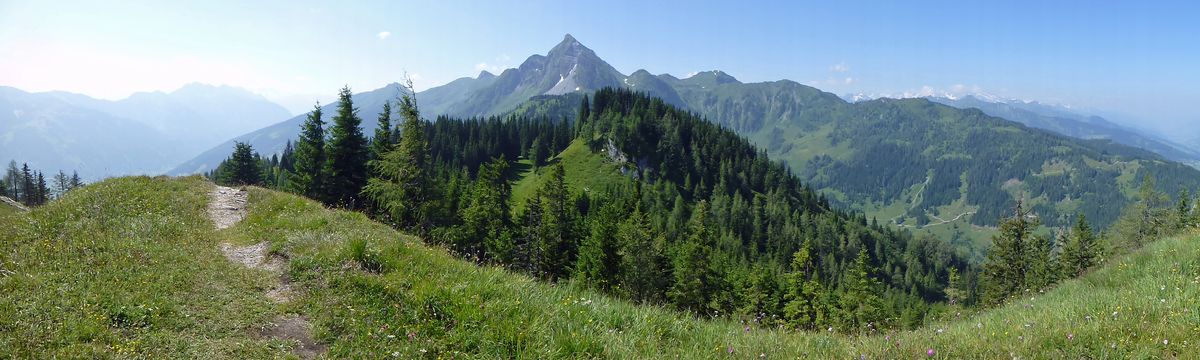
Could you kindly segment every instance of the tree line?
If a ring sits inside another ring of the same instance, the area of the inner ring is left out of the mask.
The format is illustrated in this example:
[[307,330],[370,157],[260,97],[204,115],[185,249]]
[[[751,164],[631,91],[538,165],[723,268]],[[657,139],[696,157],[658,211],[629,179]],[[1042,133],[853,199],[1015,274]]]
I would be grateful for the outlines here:
[[1155,240],[1194,228],[1200,223],[1200,212],[1196,211],[1191,194],[1185,189],[1179,194],[1177,203],[1171,204],[1167,195],[1156,190],[1154,177],[1146,175],[1138,192],[1137,200],[1124,208],[1115,223],[1103,233],[1096,233],[1084,214],[1077,215],[1073,227],[1058,230],[1056,234],[1049,237],[1033,233],[1041,222],[1035,212],[1018,202],[1012,214],[1002,219],[999,225],[999,234],[993,237],[993,243],[982,269],[980,285],[983,304],[998,305],[1015,296],[1042,291],[1063,280],[1078,277],[1109,259],[1131,252]]
[[68,192],[84,185],[77,172],[67,175],[64,171],[60,171],[48,180],[44,173],[38,170],[32,170],[27,163],[23,163],[19,168],[14,160],[10,160],[6,170],[0,181],[0,195],[11,198],[27,206],[38,206],[64,195]]
[[[574,119],[516,116],[424,121],[411,92],[385,107],[372,138],[364,135],[348,88],[343,89],[330,127],[326,130],[321,109],[315,107],[301,127],[301,136],[279,155],[263,158],[243,143],[211,176],[219,182],[264,185],[301,194],[333,206],[358,210],[480,263],[495,264],[549,281],[571,281],[634,301],[669,305],[704,316],[739,316],[766,326],[812,329],[831,327],[850,332],[917,325],[944,307],[952,273],[962,284],[972,284],[976,273],[953,249],[938,241],[890,229],[858,213],[832,209],[828,201],[744,139],[697,116],[641,94],[623,90],[605,89],[583,98]],[[574,141],[585,142],[595,154],[624,165],[626,176],[602,189],[576,189],[568,186],[566,168],[554,157]],[[514,210],[511,187],[517,162],[521,160],[542,168],[543,184]],[[973,301],[973,288],[965,285],[961,301]]]

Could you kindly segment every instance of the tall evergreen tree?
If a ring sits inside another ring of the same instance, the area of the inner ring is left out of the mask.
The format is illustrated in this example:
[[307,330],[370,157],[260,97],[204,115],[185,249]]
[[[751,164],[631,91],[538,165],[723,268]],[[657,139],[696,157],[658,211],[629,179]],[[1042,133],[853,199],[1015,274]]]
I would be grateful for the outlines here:
[[17,200],[28,206],[32,206],[36,205],[36,185],[37,185],[35,176],[31,171],[27,163],[23,163],[21,173],[22,186],[21,187],[20,196]]
[[371,140],[369,160],[376,160],[381,159],[384,154],[391,150],[394,138],[391,121],[391,114],[392,110],[390,101],[385,101],[383,108],[378,117],[377,122],[377,127]]
[[36,179],[35,191],[36,195],[35,200],[35,204],[40,206],[44,204],[48,201],[49,195],[49,188],[44,176],[44,174],[40,171],[36,171]]
[[1034,234],[1028,238],[1026,251],[1027,257],[1026,263],[1028,268],[1026,283],[1025,288],[1032,290],[1042,290],[1057,282],[1060,268],[1053,254],[1054,243],[1049,237]]
[[620,223],[617,228],[616,239],[620,247],[618,255],[620,262],[619,268],[620,276],[619,292],[636,302],[660,302],[668,286],[670,273],[668,260],[664,254],[665,238],[660,234],[655,233],[647,217],[639,208],[635,208],[634,212]]
[[1028,260],[1030,255],[1027,254],[1033,231],[1038,225],[1037,221],[1029,218],[1029,213],[1024,210],[1022,205],[1019,201],[1012,217],[1004,219],[1000,222],[998,234],[992,238],[993,244],[983,265],[982,284],[982,290],[984,302],[990,305],[996,305],[1001,303],[1010,296],[1019,292],[1027,284]]
[[620,270],[619,246],[617,238],[617,232],[624,214],[619,202],[613,201],[608,203],[600,209],[600,213],[593,217],[590,226],[590,232],[580,245],[578,257],[575,268],[576,277],[586,284],[606,291],[611,290],[612,286],[616,284]]
[[431,199],[427,171],[428,147],[424,123],[417,108],[415,100],[407,93],[398,102],[403,122],[400,140],[392,150],[384,154],[381,159],[371,162],[371,167],[377,176],[370,179],[363,191],[378,207],[386,212],[391,221],[404,228],[413,228],[423,235],[428,231],[430,225],[427,202]]
[[84,183],[79,176],[77,172],[73,171],[70,182],[70,189],[75,189],[81,187],[85,185]]
[[359,197],[368,180],[366,163],[368,158],[368,145],[361,128],[361,120],[357,114],[358,109],[354,107],[351,89],[347,86],[339,90],[339,103],[329,131],[330,135],[326,148],[327,159],[325,168],[328,175],[328,185],[327,192],[331,204],[355,209],[360,208],[363,204]]
[[1192,211],[1191,196],[1186,188],[1180,191],[1179,198],[1176,209],[1175,219],[1176,229],[1178,230],[1182,230],[1192,226]]
[[537,246],[537,257],[533,260],[537,267],[537,275],[552,280],[556,280],[568,274],[568,265],[573,263],[575,258],[574,237],[574,221],[568,196],[568,191],[565,181],[565,171],[561,163],[556,163],[546,175],[547,180],[537,192],[535,196],[541,199],[542,215],[533,246]]
[[785,298],[786,302],[783,312],[786,321],[791,327],[801,329],[813,329],[828,322],[828,312],[824,303],[824,289],[819,281],[818,268],[811,253],[811,241],[805,241],[800,250],[795,253],[791,262],[792,272],[787,275],[788,291]]
[[301,134],[295,145],[295,175],[290,177],[288,187],[290,191],[319,201],[326,202],[325,189],[326,178],[325,167],[326,158],[325,153],[325,132],[323,128],[322,111],[320,105],[316,104],[301,127]]
[[1062,269],[1062,274],[1063,278],[1073,278],[1079,276],[1085,271],[1095,265],[1097,262],[1099,247],[1096,236],[1093,232],[1085,217],[1081,213],[1077,219],[1076,223],[1067,236],[1067,240],[1062,249],[1060,265]]
[[878,321],[883,319],[883,310],[881,306],[881,299],[878,292],[878,283],[871,277],[868,263],[869,259],[865,248],[861,248],[856,259],[843,279],[840,293],[838,297],[839,311],[839,318],[842,329],[848,331],[866,331],[880,327]]
[[674,261],[674,269],[675,281],[668,294],[673,304],[680,308],[703,314],[708,313],[716,308],[711,302],[720,288],[720,277],[713,267],[713,259],[714,235],[708,224],[708,202],[701,201],[697,206],[688,225],[687,236],[677,251]]
[[227,161],[228,166],[225,170],[226,174],[221,174],[225,183],[232,185],[259,185],[262,181],[262,169],[257,158],[254,154],[251,145],[241,142],[235,142],[234,150],[231,156]]
[[462,211],[463,226],[466,230],[466,235],[456,247],[462,253],[503,263],[508,261],[512,250],[511,235],[507,230],[510,217],[509,200],[511,190],[505,175],[507,171],[507,161],[501,157],[481,166],[470,196],[469,203]]

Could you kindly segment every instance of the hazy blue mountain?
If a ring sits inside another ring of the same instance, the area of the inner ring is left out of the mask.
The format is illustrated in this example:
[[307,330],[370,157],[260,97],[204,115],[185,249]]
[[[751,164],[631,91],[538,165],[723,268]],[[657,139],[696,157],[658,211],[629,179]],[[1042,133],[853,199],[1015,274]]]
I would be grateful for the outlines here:
[[120,117],[137,121],[158,130],[173,143],[181,155],[173,158],[174,165],[202,151],[210,148],[232,137],[252,131],[291,117],[291,112],[261,96],[237,87],[190,84],[169,93],[159,92],[140,92],[118,101],[97,100],[82,95],[59,92],[48,93],[71,104],[100,111]]
[[[300,126],[308,115],[307,113],[292,117],[284,121],[243,134],[212,147],[168,171],[168,175],[182,175],[199,173],[211,170],[232,153],[235,142],[245,142],[253,146],[256,151],[262,154],[273,154],[282,152],[288,140],[296,139],[300,131]],[[353,95],[354,103],[363,122],[364,134],[372,134],[377,124],[376,120],[386,101],[394,101],[402,92],[402,86],[396,82],[381,88]],[[322,105],[327,129],[332,119],[337,102]],[[422,101],[423,97],[418,96],[418,101]],[[421,102],[419,106],[428,106]]]
[[[11,87],[0,87],[0,161],[28,162],[32,168],[49,173],[59,171],[78,171],[81,176],[90,179],[122,174],[158,174],[168,169],[183,153],[160,131],[141,122],[117,116],[85,106],[77,106],[74,102],[104,102],[80,95],[60,93],[28,93]],[[75,101],[66,101],[63,97],[76,97]]]
[[1082,139],[1108,139],[1117,143],[1141,148],[1152,151],[1172,160],[1188,163],[1200,163],[1200,152],[1186,146],[1177,144],[1161,137],[1118,124],[1101,117],[1077,113],[1063,107],[1034,102],[990,100],[968,95],[956,98],[944,97],[930,97],[929,100],[958,108],[977,108],[990,115],[1022,123],[1032,127],[1048,130],[1061,134]]

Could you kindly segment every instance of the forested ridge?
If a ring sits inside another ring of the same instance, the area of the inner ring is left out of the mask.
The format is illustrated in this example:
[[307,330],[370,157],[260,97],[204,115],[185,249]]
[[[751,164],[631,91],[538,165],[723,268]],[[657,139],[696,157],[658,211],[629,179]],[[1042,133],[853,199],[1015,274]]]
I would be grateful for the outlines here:
[[[360,156],[347,156],[340,166],[323,154],[339,152],[327,140],[320,108],[313,109],[300,139],[279,157],[261,158],[244,144],[211,176],[231,184],[262,184],[304,194],[332,206],[356,209],[481,264],[493,264],[552,282],[572,281],[636,302],[668,305],[701,316],[731,316],[765,326],[869,332],[882,328],[918,326],[937,314],[967,306],[1000,304],[1027,289],[1046,289],[1061,280],[1078,276],[1105,259],[1141,247],[1145,241],[1195,224],[1188,194],[1174,212],[1168,210],[1166,199],[1147,176],[1135,206],[1126,210],[1117,236],[1099,237],[1082,216],[1073,217],[1074,228],[1049,237],[1033,233],[1041,220],[1016,203],[1014,215],[1002,219],[995,248],[981,269],[971,265],[944,241],[885,226],[859,212],[841,210],[745,139],[698,116],[638,92],[606,88],[580,100],[576,115],[554,119],[545,114],[563,114],[563,97],[541,98],[523,105],[524,112],[501,117],[423,120],[411,94],[395,101],[400,122],[393,124],[390,104],[377,118],[379,129],[369,141],[340,141],[344,144],[368,144]],[[563,161],[573,143],[590,150],[568,156],[597,157],[618,166],[602,187],[570,188]],[[327,187],[337,179],[333,168],[360,161],[367,181],[357,192]],[[329,133],[354,134],[343,129],[361,124],[346,89]],[[513,183],[520,176],[541,176],[536,191],[514,200]],[[515,170],[524,165],[537,168],[532,173]]]

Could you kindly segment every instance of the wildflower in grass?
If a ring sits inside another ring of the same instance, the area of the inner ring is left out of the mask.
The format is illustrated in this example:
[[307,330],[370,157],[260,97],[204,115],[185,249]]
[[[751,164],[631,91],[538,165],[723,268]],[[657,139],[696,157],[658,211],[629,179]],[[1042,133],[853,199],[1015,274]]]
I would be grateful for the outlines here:
[[1163,345],[1168,345],[1169,343],[1168,339],[1163,339]]
[[1074,334],[1073,333],[1069,333],[1067,336],[1068,340],[1073,340],[1074,336]]
[[734,348],[732,346],[728,346],[727,349],[727,353],[732,355],[734,352]]
[[929,348],[926,353],[928,357],[932,357],[936,355],[935,349]]

